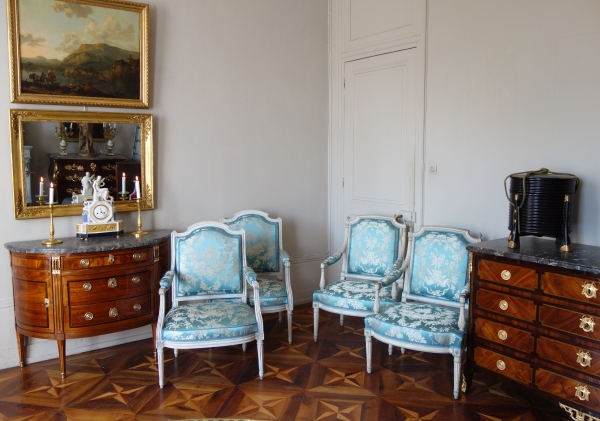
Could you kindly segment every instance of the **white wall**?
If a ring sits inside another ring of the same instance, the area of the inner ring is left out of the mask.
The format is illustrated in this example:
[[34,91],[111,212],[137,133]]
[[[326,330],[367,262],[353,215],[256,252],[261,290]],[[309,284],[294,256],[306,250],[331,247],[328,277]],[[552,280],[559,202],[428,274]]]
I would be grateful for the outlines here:
[[[318,285],[319,263],[327,254],[327,147],[328,117],[327,2],[311,0],[280,1],[276,0],[180,0],[174,2],[150,0],[151,107],[147,112],[154,114],[156,210],[143,213],[144,229],[184,229],[194,222],[219,219],[244,209],[260,209],[283,218],[284,247],[292,257],[292,281],[296,302],[308,302]],[[0,119],[0,133],[6,133],[0,148],[0,196],[7,200],[0,210],[0,243],[48,238],[48,219],[15,221],[13,214],[7,108],[55,109],[60,107],[31,106],[9,103],[9,64],[0,68],[0,102],[5,108],[5,117]],[[0,252],[0,330],[0,368],[18,365],[15,336],[9,252]],[[67,354],[150,336],[150,326],[127,332],[67,342]],[[29,351],[29,362],[57,357],[56,342],[33,339]],[[76,216],[55,219],[56,237],[75,236]],[[120,213],[127,231],[136,230],[135,214]],[[0,30],[0,57],[8,57],[5,24]],[[61,107],[81,111],[83,107]]]
[[575,198],[575,215],[572,238],[576,242],[600,246],[600,2],[593,0],[570,1],[558,0],[429,0],[427,66],[426,81],[425,168],[437,163],[437,175],[425,173],[425,223],[463,226],[483,234],[485,239],[508,237],[508,205],[502,182],[511,173],[545,167],[557,172],[575,173],[581,180],[581,187]]

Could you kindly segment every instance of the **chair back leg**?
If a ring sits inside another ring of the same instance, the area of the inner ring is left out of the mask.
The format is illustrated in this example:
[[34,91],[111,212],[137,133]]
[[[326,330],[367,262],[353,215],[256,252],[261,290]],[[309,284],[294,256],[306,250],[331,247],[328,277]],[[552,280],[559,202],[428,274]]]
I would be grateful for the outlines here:
[[159,378],[159,387],[163,389],[164,381],[164,351],[163,347],[159,345],[158,347],[157,345],[157,350]]
[[342,314],[340,314],[340,326],[343,326],[344,320],[344,315]]
[[393,352],[393,345],[389,344],[388,347],[388,354],[391,356]]
[[288,333],[288,341],[290,345],[292,342],[292,312],[291,310],[287,310],[287,315]]

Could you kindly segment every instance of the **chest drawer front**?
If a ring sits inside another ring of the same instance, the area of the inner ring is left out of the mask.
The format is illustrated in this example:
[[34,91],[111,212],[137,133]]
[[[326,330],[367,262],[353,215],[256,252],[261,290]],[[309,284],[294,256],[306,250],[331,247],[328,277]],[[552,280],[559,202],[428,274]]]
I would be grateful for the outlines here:
[[541,286],[544,293],[555,296],[573,299],[587,303],[600,305],[600,281],[567,276],[547,272],[542,275],[541,282]]
[[581,371],[586,374],[600,377],[600,353],[587,349],[541,336],[538,338],[537,347],[537,352],[540,357]]
[[92,254],[71,255],[64,258],[63,264],[64,270],[72,270],[93,268],[108,267],[136,263],[148,263],[153,261],[153,248],[141,248],[139,249],[131,249],[126,251],[112,252],[104,252]]
[[543,305],[540,309],[540,322],[545,326],[568,333],[591,339],[600,340],[600,317],[596,315],[582,313],[548,305]]
[[533,321],[536,316],[536,309],[533,301],[484,289],[479,289],[477,292],[476,302],[479,307],[486,310],[527,321]]
[[475,350],[474,356],[476,364],[502,375],[527,384],[532,381],[532,369],[530,365],[504,355],[478,347]]
[[533,349],[533,338],[532,333],[481,318],[477,318],[475,324],[475,332],[477,336],[503,345],[521,350],[525,352],[531,352]]
[[150,292],[150,282],[151,276],[150,269],[142,272],[138,272],[126,275],[112,276],[107,275],[100,278],[90,279],[81,279],[81,276],[65,276],[67,284],[68,294],[68,305],[78,305],[89,304],[137,296],[146,294]]
[[600,390],[596,387],[588,385],[577,380],[561,376],[539,368],[536,374],[536,383],[538,388],[562,398],[567,399],[581,405],[597,410],[600,408]]
[[142,296],[102,303],[69,307],[70,315],[69,325],[73,328],[77,328],[121,321],[135,318],[151,314],[151,302],[150,293]]
[[532,269],[496,262],[483,259],[478,261],[478,278],[485,280],[532,290],[536,289],[537,277],[536,272]]

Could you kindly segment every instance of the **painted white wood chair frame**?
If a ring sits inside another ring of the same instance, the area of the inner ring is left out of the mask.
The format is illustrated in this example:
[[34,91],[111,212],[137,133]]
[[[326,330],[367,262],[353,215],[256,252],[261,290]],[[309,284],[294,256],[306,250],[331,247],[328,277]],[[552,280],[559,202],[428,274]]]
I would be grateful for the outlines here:
[[[343,325],[344,315],[361,317],[365,317],[369,314],[374,314],[379,312],[379,296],[382,285],[381,280],[385,277],[351,274],[348,273],[348,252],[351,226],[355,225],[364,219],[373,218],[390,221],[393,225],[401,230],[401,235],[399,236],[398,255],[394,259],[404,258],[406,250],[407,226],[397,221],[396,217],[387,217],[376,215],[361,215],[351,221],[348,215],[345,225],[345,237],[341,252],[342,268],[341,273],[340,280],[349,281],[365,281],[372,282],[375,293],[375,299],[374,308],[372,313],[367,313],[360,311],[331,306],[318,302],[313,301],[314,325],[314,340],[316,343],[318,338],[319,316],[319,309],[340,315],[340,325]],[[326,286],[325,268],[330,265],[325,261],[321,263],[321,273],[319,287],[323,291]],[[392,296],[397,297],[398,293],[397,284],[403,278],[400,278],[392,283]],[[404,270],[407,262],[403,261],[402,270]],[[337,259],[333,264],[340,260]]]
[[[170,272],[174,273],[172,280],[168,287],[160,287],[159,292],[159,311],[156,332],[156,341],[160,389],[164,384],[164,347],[172,348],[176,358],[178,349],[198,349],[242,344],[244,352],[248,342],[257,341],[257,350],[260,380],[264,377],[263,358],[263,352],[264,330],[259,297],[259,286],[256,280],[256,275],[252,269],[246,266],[245,234],[243,230],[231,230],[227,225],[216,222],[201,222],[189,226],[185,232],[178,233],[174,230],[171,234],[171,269],[163,276],[164,280]],[[175,271],[176,251],[176,238],[185,237],[193,231],[203,227],[217,227],[230,234],[242,236],[242,260],[244,282],[242,293],[234,294],[209,294],[198,296],[177,297],[176,289],[172,288],[177,276]],[[171,288],[172,308],[178,307],[180,302],[209,301],[225,299],[239,298],[243,303],[247,303],[247,283],[253,287],[254,300],[259,304],[253,308],[258,326],[257,332],[252,334],[233,338],[187,342],[172,341],[163,339],[162,330],[167,311],[166,306],[166,293]]]
[[[416,301],[437,306],[446,307],[458,310],[459,314],[458,324],[459,330],[464,331],[467,323],[466,312],[468,308],[467,298],[470,288],[465,291],[461,294],[459,302],[438,299],[416,295],[410,293],[410,286],[413,262],[414,240],[427,231],[441,230],[447,232],[454,232],[463,235],[468,242],[476,243],[481,241],[481,233],[479,238],[471,236],[468,230],[458,228],[439,226],[423,226],[416,232],[409,232],[408,250],[406,261],[408,265],[402,276],[404,280],[404,284],[401,302]],[[444,354],[448,353],[453,356],[454,364],[454,371],[453,394],[455,399],[459,398],[461,389],[466,390],[466,383],[459,388],[463,358],[466,356],[466,342],[463,336],[463,344],[458,348],[423,345],[413,342],[399,340],[382,335],[370,329],[365,328],[367,372],[372,373],[372,337],[388,345],[388,353],[392,356],[393,346],[401,347],[402,355],[408,349],[420,352],[437,353]],[[471,255],[469,255],[468,272],[468,283],[470,287],[471,274]]]
[[268,221],[277,224],[279,233],[279,253],[282,264],[278,272],[263,272],[255,270],[258,277],[265,276],[274,276],[280,281],[285,282],[285,286],[287,295],[287,304],[262,307],[261,309],[262,313],[279,313],[279,324],[282,320],[282,311],[287,311],[288,337],[288,342],[292,344],[292,324],[293,302],[293,295],[290,278],[290,255],[283,249],[282,224],[282,220],[280,217],[276,218],[270,218],[268,214],[262,211],[256,210],[244,210],[234,214],[232,218],[225,218],[220,221],[226,224],[232,222],[245,215],[258,215],[264,218]]

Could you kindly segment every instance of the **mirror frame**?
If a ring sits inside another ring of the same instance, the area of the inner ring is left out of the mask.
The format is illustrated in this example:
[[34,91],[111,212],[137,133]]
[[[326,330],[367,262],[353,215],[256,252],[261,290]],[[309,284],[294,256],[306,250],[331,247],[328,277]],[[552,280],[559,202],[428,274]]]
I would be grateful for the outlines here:
[[[51,122],[59,124],[66,121],[76,123],[100,123],[139,124],[141,131],[140,145],[142,192],[140,203],[141,210],[154,210],[153,149],[153,119],[151,114],[99,112],[57,111],[39,110],[9,109],[12,174],[14,213],[15,220],[50,217],[50,205],[36,206],[28,206],[26,202],[25,187],[24,150],[23,122]],[[73,216],[82,214],[82,204],[59,204],[53,206],[53,216]],[[114,200],[116,212],[137,211],[137,201],[126,201]],[[58,149],[58,139],[56,143]]]

